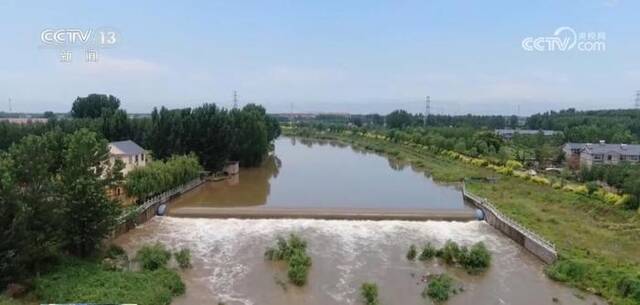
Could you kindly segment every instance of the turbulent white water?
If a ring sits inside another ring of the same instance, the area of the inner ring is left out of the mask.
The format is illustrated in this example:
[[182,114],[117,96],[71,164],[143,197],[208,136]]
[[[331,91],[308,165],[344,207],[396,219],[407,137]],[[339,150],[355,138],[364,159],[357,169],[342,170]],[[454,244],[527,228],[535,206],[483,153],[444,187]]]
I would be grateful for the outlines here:
[[[390,304],[425,304],[420,294],[424,286],[418,279],[419,275],[448,271],[465,283],[465,292],[454,297],[448,304],[464,304],[475,300],[485,304],[531,304],[550,303],[552,296],[558,297],[567,304],[583,304],[567,289],[549,281],[542,273],[542,264],[511,241],[483,222],[443,222],[307,220],[301,219],[290,220],[188,219],[165,217],[156,217],[145,225],[119,238],[118,242],[131,253],[144,244],[160,241],[173,250],[185,247],[191,248],[195,268],[184,275],[188,284],[187,297],[177,298],[176,303],[185,304],[209,300],[207,304],[220,301],[226,304],[359,304],[359,285],[365,281],[376,281],[380,287],[382,300]],[[478,241],[483,241],[494,255],[493,266],[484,276],[469,276],[458,270],[447,269],[436,262],[428,264],[406,261],[405,254],[410,244],[422,245],[428,241],[440,247],[448,238],[465,246]],[[303,289],[289,285],[286,291],[275,283],[274,276],[286,281],[284,269],[264,260],[263,255],[265,248],[273,244],[276,236],[290,233],[298,233],[308,241],[308,251],[313,260],[308,283]],[[531,295],[532,288],[542,294]]]

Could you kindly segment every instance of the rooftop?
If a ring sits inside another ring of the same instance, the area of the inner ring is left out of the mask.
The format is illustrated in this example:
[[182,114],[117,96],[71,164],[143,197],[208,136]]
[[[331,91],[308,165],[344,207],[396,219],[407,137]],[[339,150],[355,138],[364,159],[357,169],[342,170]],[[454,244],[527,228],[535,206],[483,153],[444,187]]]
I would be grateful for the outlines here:
[[640,145],[636,144],[625,144],[621,143],[615,144],[611,144],[602,142],[600,143],[566,143],[564,148],[573,149],[580,149],[587,152],[591,154],[605,154],[611,152],[615,152],[620,154],[629,155],[640,155]]
[[113,142],[109,143],[110,153],[117,155],[135,155],[144,154],[145,150],[133,141],[129,140],[121,141]]
[[508,134],[516,134],[533,135],[537,134],[541,132],[546,136],[554,135],[555,134],[559,133],[559,131],[549,130],[544,130],[524,129],[496,129],[495,131],[496,133],[501,135]]

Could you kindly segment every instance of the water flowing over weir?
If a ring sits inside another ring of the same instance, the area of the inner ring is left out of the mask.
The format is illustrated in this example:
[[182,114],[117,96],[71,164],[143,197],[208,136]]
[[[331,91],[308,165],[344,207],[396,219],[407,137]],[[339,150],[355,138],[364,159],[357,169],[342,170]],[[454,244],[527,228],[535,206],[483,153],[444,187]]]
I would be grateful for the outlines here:
[[[194,268],[181,273],[187,285],[187,295],[175,299],[173,304],[215,304],[221,301],[228,305],[301,304],[360,304],[359,287],[364,281],[377,282],[380,292],[381,304],[426,304],[420,295],[425,286],[421,280],[422,276],[446,271],[464,284],[464,292],[454,296],[447,304],[551,304],[554,297],[562,304],[603,304],[600,300],[590,296],[577,298],[575,291],[549,280],[543,273],[543,265],[525,250],[484,222],[404,221],[361,221],[294,219],[212,219],[156,217],[142,226],[119,237],[116,242],[124,247],[131,255],[144,244],[160,241],[173,250],[186,246],[192,250]],[[440,247],[448,238],[465,246],[482,240],[493,254],[492,266],[484,275],[471,276],[459,269],[444,266],[436,260],[428,263],[406,261],[405,254],[410,244],[422,245],[428,241]],[[286,267],[282,264],[266,261],[263,256],[266,247],[273,245],[277,235],[285,236],[291,233],[298,233],[308,241],[308,251],[313,261],[306,286],[299,288],[288,284],[285,290],[277,281],[287,282]]]

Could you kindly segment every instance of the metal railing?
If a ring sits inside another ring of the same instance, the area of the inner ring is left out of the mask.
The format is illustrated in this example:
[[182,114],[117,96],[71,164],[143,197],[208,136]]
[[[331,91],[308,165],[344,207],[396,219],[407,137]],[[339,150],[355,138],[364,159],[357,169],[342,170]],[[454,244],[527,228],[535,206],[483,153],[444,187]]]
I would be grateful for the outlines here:
[[182,193],[189,190],[194,188],[205,181],[201,179],[197,178],[185,184],[184,184],[147,199],[143,204],[139,206],[134,210],[126,214],[119,217],[117,221],[120,224],[127,221],[127,219],[133,215],[137,216],[141,214],[155,204],[168,201],[170,198],[176,194]]
[[522,225],[515,220],[501,212],[492,204],[485,198],[480,197],[467,191],[463,181],[463,194],[467,197],[471,199],[484,208],[490,211],[498,218],[502,221],[509,224],[512,227],[517,230],[524,235],[533,240],[534,240],[542,246],[556,253],[556,248],[554,243],[544,238],[538,234]]

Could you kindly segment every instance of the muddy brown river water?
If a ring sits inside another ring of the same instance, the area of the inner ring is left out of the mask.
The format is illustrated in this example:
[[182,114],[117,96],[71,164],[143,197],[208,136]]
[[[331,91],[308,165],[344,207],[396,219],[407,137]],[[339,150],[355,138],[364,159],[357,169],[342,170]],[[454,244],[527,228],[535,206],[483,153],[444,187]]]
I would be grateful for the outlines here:
[[264,163],[261,167],[241,169],[240,174],[231,179],[220,182],[210,182],[180,197],[172,203],[170,209],[185,207],[241,207],[255,206],[283,208],[373,208],[414,209],[418,208],[441,209],[466,209],[460,190],[456,185],[448,185],[437,183],[422,171],[413,169],[409,164],[379,155],[329,141],[314,141],[283,137],[275,141],[275,152]]
[[[604,304],[600,299],[579,292],[548,279],[544,274],[542,262],[484,222],[314,220],[306,219],[224,219],[156,217],[145,224],[117,238],[116,243],[122,245],[131,256],[143,245],[159,241],[174,251],[186,246],[192,250],[193,268],[180,272],[187,285],[186,294],[175,299],[173,304],[280,305],[307,304],[311,305],[362,304],[359,292],[360,285],[365,281],[378,283],[381,304],[432,304],[420,296],[426,285],[422,280],[425,276],[446,272],[454,277],[465,290],[451,298],[446,304],[512,304],[516,305],[559,304]],[[454,186],[435,183],[428,175],[407,165],[385,157],[332,142],[318,142],[288,138],[276,140],[276,151],[261,168],[242,169],[240,175],[231,180],[206,184],[176,199],[169,209],[184,207],[234,207],[321,208],[470,209],[463,202],[460,190]],[[472,276],[457,268],[445,266],[437,260],[426,263],[408,261],[405,256],[410,244],[422,245],[430,242],[439,248],[448,238],[465,246],[482,240],[493,254],[492,267],[482,275]],[[291,233],[299,233],[308,243],[308,252],[313,261],[306,286],[300,288],[287,283],[286,265],[265,260],[263,255],[266,248],[273,245],[277,236],[286,236]]]
[[[424,275],[447,272],[463,285],[464,291],[452,297],[446,304],[512,304],[516,305],[539,304],[603,304],[599,299],[585,295],[550,280],[543,274],[543,263],[484,222],[443,222],[308,220],[273,219],[269,220],[206,219],[156,217],[144,225],[118,238],[116,242],[132,254],[144,244],[159,241],[174,250],[188,246],[192,251],[194,268],[181,273],[187,285],[186,295],[176,298],[172,304],[207,304],[282,305],[305,304],[323,305],[340,304],[361,304],[358,287],[365,281],[377,282],[382,304],[432,304],[420,296],[426,284],[420,280]],[[409,245],[430,242],[440,247],[448,239],[467,245],[482,240],[493,254],[492,266],[484,275],[472,276],[459,269],[445,266],[436,260],[429,263],[409,262],[405,257]],[[307,285],[301,288],[288,284],[283,288],[278,282],[288,282],[284,265],[265,260],[263,256],[265,248],[273,244],[277,235],[285,236],[292,232],[298,233],[308,241],[308,251],[313,263],[309,273]]]

